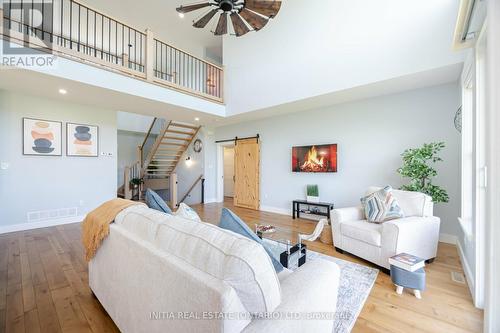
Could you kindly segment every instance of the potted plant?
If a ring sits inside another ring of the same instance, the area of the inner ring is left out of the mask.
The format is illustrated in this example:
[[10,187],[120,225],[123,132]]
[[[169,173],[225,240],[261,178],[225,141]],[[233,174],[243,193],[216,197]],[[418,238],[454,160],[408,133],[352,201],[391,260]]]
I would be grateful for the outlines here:
[[419,148],[409,149],[405,150],[402,155],[403,161],[403,165],[397,170],[399,174],[405,178],[409,178],[409,184],[401,186],[401,190],[421,192],[431,196],[434,203],[441,203],[450,201],[446,190],[437,185],[432,184],[432,178],[437,176],[437,172],[433,165],[444,160],[438,155],[441,150],[445,148],[445,142],[438,142],[436,143],[428,143]]
[[318,185],[307,185],[307,200],[308,202],[317,203],[319,202],[319,194]]
[[132,189],[132,197],[135,198],[139,198],[140,184],[141,186],[144,182],[145,181],[141,178],[132,178],[130,181],[130,186]]

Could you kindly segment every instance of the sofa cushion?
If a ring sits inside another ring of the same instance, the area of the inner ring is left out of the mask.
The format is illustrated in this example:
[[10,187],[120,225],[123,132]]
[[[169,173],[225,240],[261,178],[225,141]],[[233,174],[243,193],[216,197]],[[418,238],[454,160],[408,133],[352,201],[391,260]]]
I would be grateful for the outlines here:
[[184,203],[180,203],[179,207],[177,210],[174,214],[176,216],[187,219],[195,221],[201,222],[201,220],[198,214],[190,207]]
[[371,223],[365,220],[360,220],[358,221],[348,221],[341,223],[340,228],[341,234],[344,236],[368,243],[368,244],[380,247],[381,245],[381,232],[382,224]]
[[[189,220],[166,214],[145,207],[122,211],[114,221],[128,230],[135,231],[140,230],[143,238],[152,239],[151,242],[158,250],[175,257],[208,274],[225,282],[235,290],[242,303],[248,312],[271,312],[281,303],[281,295],[280,284],[270,258],[260,244],[248,238],[210,224]],[[143,227],[149,224],[148,228]]]
[[[392,193],[396,199],[399,205],[403,211],[406,217],[417,216],[421,217],[426,216],[432,216],[432,198],[424,193],[418,192],[407,191],[399,190],[393,190]],[[367,191],[367,195],[375,192],[381,189],[380,187],[369,187]]]
[[146,204],[147,204],[149,208],[157,210],[168,214],[172,214],[172,211],[163,199],[154,191],[148,188],[146,191],[145,198]]
[[365,197],[361,198],[361,202],[364,208],[365,212],[366,219],[370,222],[381,223],[386,221],[404,217],[404,214],[396,199],[392,193],[393,191],[391,186],[387,186],[382,189],[377,191],[370,194]]
[[226,208],[223,208],[221,214],[219,226],[224,229],[229,230],[253,240],[262,245],[270,257],[272,261],[275,271],[278,273],[282,271],[284,267],[273,255],[271,250],[267,244],[263,243],[262,239],[255,234],[239,217],[230,210]]

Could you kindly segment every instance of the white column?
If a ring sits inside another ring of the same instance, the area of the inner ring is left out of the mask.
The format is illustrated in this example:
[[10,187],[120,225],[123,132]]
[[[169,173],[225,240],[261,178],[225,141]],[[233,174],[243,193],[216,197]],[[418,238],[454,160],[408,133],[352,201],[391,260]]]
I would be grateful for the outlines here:
[[500,282],[500,204],[500,152],[500,54],[500,0],[488,0],[487,27],[488,31],[487,40],[487,71],[489,75],[487,87],[487,114],[486,118],[487,130],[487,156],[486,160],[488,171],[486,222],[486,240],[487,244],[486,255],[486,288],[485,292],[486,298],[485,309],[484,332],[500,332]]
[[154,77],[155,48],[154,36],[153,32],[149,29],[146,29],[146,60],[145,67],[146,79],[149,81],[153,81]]

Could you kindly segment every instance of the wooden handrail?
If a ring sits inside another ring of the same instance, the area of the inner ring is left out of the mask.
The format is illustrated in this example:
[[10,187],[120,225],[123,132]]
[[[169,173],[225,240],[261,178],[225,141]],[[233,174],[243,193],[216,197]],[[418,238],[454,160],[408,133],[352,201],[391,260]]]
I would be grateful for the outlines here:
[[[200,175],[189,189],[187,192],[179,202],[179,204],[185,201],[186,198],[190,195],[192,191],[200,181],[201,180],[205,181],[204,180],[203,175]],[[202,198],[204,197],[203,190],[202,188]],[[202,201],[204,201],[203,198]]]
[[141,149],[144,149],[144,147],[150,134],[152,130],[154,125],[158,118],[155,117],[152,122],[147,132],[143,142],[141,146],[140,145]]

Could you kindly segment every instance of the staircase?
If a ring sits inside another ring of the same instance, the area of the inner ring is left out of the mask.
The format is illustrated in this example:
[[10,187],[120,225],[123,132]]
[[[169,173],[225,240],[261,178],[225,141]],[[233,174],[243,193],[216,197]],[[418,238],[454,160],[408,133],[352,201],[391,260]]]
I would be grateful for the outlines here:
[[166,121],[162,128],[146,158],[142,161],[143,171],[143,176],[145,179],[152,178],[168,178],[175,169],[179,162],[181,157],[200,130],[200,126],[170,121]]
[[[190,124],[155,118],[150,127],[141,146],[138,147],[138,161],[131,166],[125,169],[124,184],[129,184],[131,179],[136,178],[142,179],[143,183],[135,194],[135,199],[141,200],[143,196],[143,192],[146,188],[150,188],[154,190],[161,190],[170,189],[171,203],[173,207],[177,204],[176,181],[175,169],[179,163],[182,156],[198,133],[201,127]],[[130,186],[123,186],[119,191],[119,195],[127,199],[132,199],[134,194]]]

